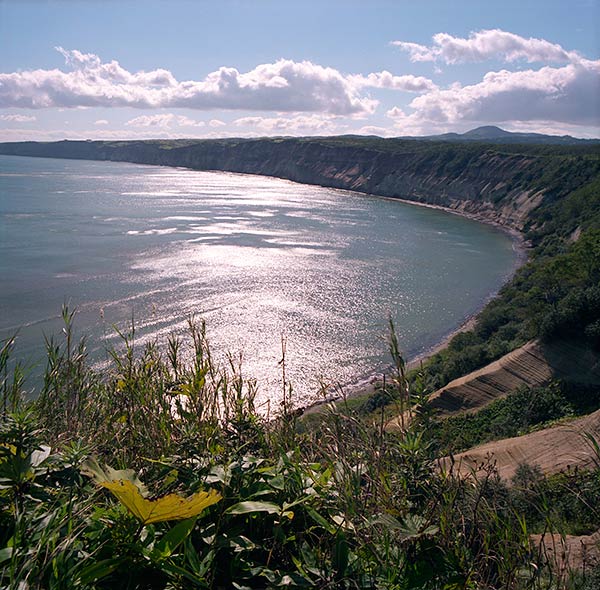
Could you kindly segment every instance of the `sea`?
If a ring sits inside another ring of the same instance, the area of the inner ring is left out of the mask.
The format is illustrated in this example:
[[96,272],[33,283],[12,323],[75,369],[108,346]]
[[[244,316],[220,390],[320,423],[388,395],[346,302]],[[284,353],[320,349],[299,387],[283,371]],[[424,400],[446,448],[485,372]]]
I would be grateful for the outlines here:
[[135,328],[134,340],[137,351],[149,342],[164,343],[171,333],[185,338],[189,317],[203,322],[217,363],[241,362],[244,375],[256,380],[258,405],[281,402],[284,368],[294,403],[302,407],[320,398],[324,390],[341,392],[385,371],[391,361],[387,346],[389,318],[393,320],[405,359],[413,358],[432,347],[482,308],[514,271],[518,257],[512,237],[494,227],[442,211],[373,196],[259,176],[109,162],[0,156],[0,340],[17,337],[14,355],[28,366],[28,395],[36,395],[45,362],[45,339],[61,340],[63,305],[74,311],[77,337],[85,335],[91,363],[102,371],[110,348],[122,346],[121,336]]

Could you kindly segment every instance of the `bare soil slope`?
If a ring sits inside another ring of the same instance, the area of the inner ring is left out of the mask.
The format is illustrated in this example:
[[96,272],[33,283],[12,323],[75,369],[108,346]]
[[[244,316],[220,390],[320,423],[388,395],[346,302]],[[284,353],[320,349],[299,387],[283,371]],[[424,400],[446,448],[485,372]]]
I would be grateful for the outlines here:
[[[477,411],[495,400],[506,396],[522,386],[534,387],[545,384],[554,379],[571,380],[580,383],[600,384],[600,356],[589,349],[576,343],[565,341],[556,342],[549,344],[534,340],[507,354],[491,364],[457,379],[432,394],[429,399],[431,406],[440,418],[465,411]],[[400,427],[401,417],[391,419],[387,427],[391,429]]]
[[571,421],[567,423],[526,435],[487,443],[456,455],[452,458],[443,458],[440,463],[447,469],[454,463],[454,469],[462,473],[468,473],[479,465],[490,460],[494,462],[501,478],[511,480],[519,463],[527,463],[531,465],[538,465],[545,474],[557,473],[570,467],[586,468],[593,466],[598,459],[584,434],[588,432],[600,440],[600,409],[592,414]]
[[433,394],[430,399],[432,405],[441,415],[455,413],[461,411],[479,409],[497,399],[505,396],[522,386],[539,386],[553,379],[565,379],[590,383],[600,383],[600,359],[590,350],[575,343],[562,341],[550,344],[544,344],[536,340],[528,343],[481,369],[455,380]]
[[596,567],[600,562],[600,530],[588,535],[581,536],[553,534],[548,533],[543,535],[539,534],[531,535],[532,543],[545,555],[555,572],[564,577],[568,576],[570,570]]

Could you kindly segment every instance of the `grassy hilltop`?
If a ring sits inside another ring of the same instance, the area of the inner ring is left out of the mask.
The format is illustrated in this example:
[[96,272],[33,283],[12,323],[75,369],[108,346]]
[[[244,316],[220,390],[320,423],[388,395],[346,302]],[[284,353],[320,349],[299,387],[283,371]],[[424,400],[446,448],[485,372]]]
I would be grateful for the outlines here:
[[[395,334],[389,333],[394,372],[369,399],[326,406],[320,414],[302,417],[290,407],[291,388],[284,381],[285,401],[270,417],[258,414],[252,405],[256,384],[244,378],[236,365],[216,367],[200,322],[190,321],[191,360],[180,357],[181,343],[173,337],[163,350],[152,344],[138,351],[134,333],[122,335],[122,347],[111,352],[112,364],[99,374],[88,366],[85,343],[73,340],[73,312],[64,309],[64,338],[47,342],[48,357],[43,390],[37,401],[25,402],[26,381],[21,366],[11,361],[12,341],[3,344],[0,359],[0,578],[6,588],[320,588],[453,589],[598,588],[600,570],[594,562],[594,535],[600,528],[600,449],[598,435],[581,433],[581,448],[589,450],[589,467],[547,475],[534,465],[519,465],[512,480],[501,479],[492,460],[485,460],[471,474],[460,470],[448,456],[483,442],[540,431],[553,424],[593,415],[600,407],[600,389],[595,382],[579,383],[577,376],[515,391],[477,412],[440,419],[428,406],[428,396],[440,387],[530,341],[546,343],[575,342],[597,360],[600,347],[600,154],[597,145],[507,145],[343,137],[288,139],[0,144],[1,154],[117,160],[263,174],[440,205],[518,230],[531,245],[529,260],[480,315],[473,330],[460,334],[419,370],[407,374]],[[590,547],[575,560],[561,557],[561,547]],[[385,424],[391,414],[403,415],[402,428],[392,431]]]

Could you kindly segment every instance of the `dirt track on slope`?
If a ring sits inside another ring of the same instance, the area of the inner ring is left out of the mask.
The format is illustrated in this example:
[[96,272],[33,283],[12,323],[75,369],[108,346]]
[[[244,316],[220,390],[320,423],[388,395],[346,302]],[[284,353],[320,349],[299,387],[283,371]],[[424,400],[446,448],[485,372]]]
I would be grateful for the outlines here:
[[552,534],[535,534],[530,537],[532,542],[546,558],[554,571],[564,578],[570,570],[576,570],[589,569],[600,564],[600,530],[588,535],[583,536]]

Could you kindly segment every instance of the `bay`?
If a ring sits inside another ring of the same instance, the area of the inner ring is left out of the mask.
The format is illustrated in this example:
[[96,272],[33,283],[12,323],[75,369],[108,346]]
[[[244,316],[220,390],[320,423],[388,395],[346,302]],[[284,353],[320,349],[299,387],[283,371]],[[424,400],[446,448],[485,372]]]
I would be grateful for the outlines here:
[[44,335],[61,333],[60,309],[64,302],[78,309],[76,324],[80,333],[88,335],[93,360],[101,364],[107,347],[118,344],[113,324],[126,331],[134,320],[138,347],[150,339],[164,340],[169,333],[184,333],[188,316],[206,319],[210,342],[222,360],[228,352],[243,357],[244,374],[258,379],[259,400],[277,400],[281,390],[282,338],[286,344],[286,373],[298,404],[308,403],[316,396],[321,384],[348,385],[384,369],[390,363],[385,342],[388,317],[393,317],[405,355],[412,358],[448,335],[495,293],[515,268],[516,255],[511,238],[495,228],[445,212],[354,193],[256,176],[115,163],[0,156],[0,339],[18,332],[17,354],[39,370],[43,363]]

